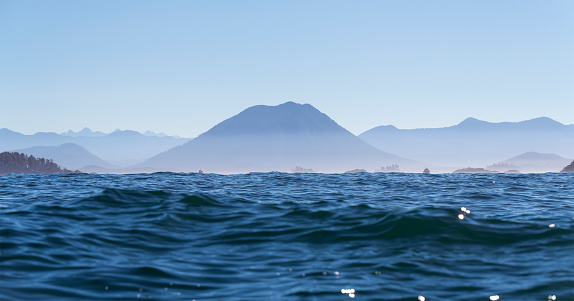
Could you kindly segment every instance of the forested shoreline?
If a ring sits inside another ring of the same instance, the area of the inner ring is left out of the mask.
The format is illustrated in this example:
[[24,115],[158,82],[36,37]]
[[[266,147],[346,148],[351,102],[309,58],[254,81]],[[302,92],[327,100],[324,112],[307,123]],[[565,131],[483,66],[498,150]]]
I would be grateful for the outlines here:
[[59,165],[55,163],[50,159],[40,158],[36,158],[33,156],[29,156],[25,154],[16,152],[2,152],[0,155],[0,175],[11,174],[55,174],[74,173],[78,173],[81,171],[72,171],[65,168],[62,169]]

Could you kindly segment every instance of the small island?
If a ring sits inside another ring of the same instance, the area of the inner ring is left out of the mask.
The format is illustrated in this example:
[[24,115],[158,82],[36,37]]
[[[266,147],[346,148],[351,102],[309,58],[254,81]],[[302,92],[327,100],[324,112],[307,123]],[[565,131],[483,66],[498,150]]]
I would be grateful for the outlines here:
[[50,159],[40,158],[36,158],[33,156],[29,156],[25,154],[16,152],[2,152],[0,155],[0,175],[11,174],[53,174],[76,173],[81,173],[78,170],[74,171],[63,169]]
[[561,173],[574,173],[574,159],[570,164],[562,169]]

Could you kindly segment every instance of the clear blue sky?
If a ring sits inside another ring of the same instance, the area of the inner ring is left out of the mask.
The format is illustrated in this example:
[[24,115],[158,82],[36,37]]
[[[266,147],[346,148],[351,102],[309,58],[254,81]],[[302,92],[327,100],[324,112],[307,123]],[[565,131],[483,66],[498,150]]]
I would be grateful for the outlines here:
[[110,0],[54,1],[0,0],[0,126],[23,132],[80,130],[84,127],[107,132],[117,129],[149,130],[193,137],[250,106],[260,104],[274,105],[289,101],[312,104],[356,135],[375,126],[392,124],[400,128],[439,127],[453,125],[470,116],[487,121],[517,121],[545,116],[567,124],[574,124],[574,1],[485,0],[305,1],[180,1]]

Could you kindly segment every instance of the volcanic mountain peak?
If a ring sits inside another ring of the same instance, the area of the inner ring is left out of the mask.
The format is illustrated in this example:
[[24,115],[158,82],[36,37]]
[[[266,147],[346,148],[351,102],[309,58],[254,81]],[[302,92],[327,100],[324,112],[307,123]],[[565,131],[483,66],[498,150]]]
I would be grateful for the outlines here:
[[317,133],[346,131],[330,118],[309,104],[299,104],[292,102],[288,102],[280,105],[274,106],[259,105],[248,108],[236,115],[218,124],[202,135],[211,136],[263,135],[273,135],[300,134],[306,132],[313,132]]
[[160,154],[145,162],[140,166],[173,171],[192,171],[200,169],[215,172],[288,171],[297,166],[304,166],[322,171],[342,171],[357,168],[375,169],[386,165],[397,164],[405,168],[416,163],[377,149],[363,141],[339,125],[326,115],[310,105],[288,102],[277,106],[253,106],[220,123],[190,142]]

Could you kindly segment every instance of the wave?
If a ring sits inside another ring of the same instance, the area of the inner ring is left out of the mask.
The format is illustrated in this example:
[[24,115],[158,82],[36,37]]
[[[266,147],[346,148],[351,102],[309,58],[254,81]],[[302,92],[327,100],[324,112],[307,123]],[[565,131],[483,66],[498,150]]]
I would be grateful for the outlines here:
[[[2,262],[0,300],[34,299],[85,300],[146,298],[158,299],[235,300],[253,299],[290,300],[338,300],[350,298],[340,290],[354,288],[358,299],[379,300],[415,300],[419,294],[430,300],[488,300],[490,295],[499,294],[503,300],[543,300],[554,293],[561,300],[574,299],[572,287],[574,228],[571,178],[559,175],[509,177],[495,174],[494,184],[491,175],[472,176],[352,175],[253,174],[228,176],[163,174],[118,176],[10,177],[10,188],[0,193],[0,258]],[[462,212],[461,206],[469,208],[472,213]]]

